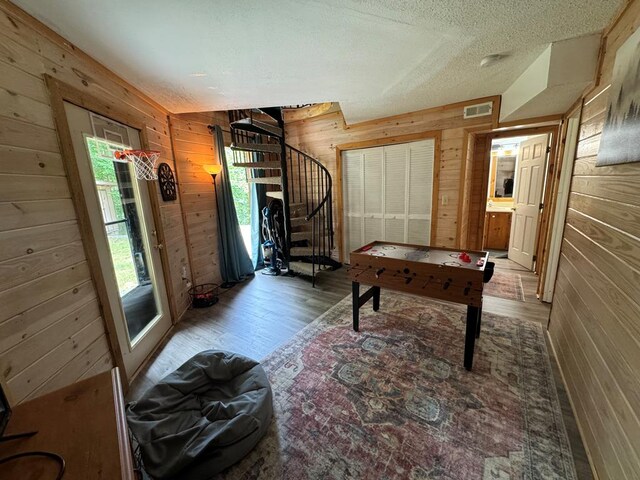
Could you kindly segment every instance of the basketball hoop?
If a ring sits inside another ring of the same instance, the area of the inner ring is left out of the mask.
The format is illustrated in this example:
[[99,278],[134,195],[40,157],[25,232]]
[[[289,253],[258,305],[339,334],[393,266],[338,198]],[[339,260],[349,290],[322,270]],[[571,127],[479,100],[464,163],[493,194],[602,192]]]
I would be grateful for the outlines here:
[[155,165],[160,154],[160,151],[146,150],[125,150],[121,151],[115,151],[114,155],[116,159],[128,161],[134,164],[135,175],[137,179],[150,180],[156,180],[158,176],[155,170]]

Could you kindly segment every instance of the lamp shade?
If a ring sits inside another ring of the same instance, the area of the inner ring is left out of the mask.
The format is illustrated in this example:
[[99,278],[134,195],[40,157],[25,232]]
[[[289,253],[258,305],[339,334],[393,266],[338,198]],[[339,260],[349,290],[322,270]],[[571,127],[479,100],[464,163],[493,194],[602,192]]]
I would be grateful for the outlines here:
[[215,177],[216,175],[220,173],[222,169],[222,165],[214,164],[210,164],[208,165],[204,165],[203,167],[206,172]]

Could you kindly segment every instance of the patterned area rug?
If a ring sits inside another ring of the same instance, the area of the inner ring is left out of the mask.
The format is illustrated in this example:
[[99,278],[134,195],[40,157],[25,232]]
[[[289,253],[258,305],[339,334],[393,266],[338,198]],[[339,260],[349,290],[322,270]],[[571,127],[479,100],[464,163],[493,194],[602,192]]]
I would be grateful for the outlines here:
[[521,276],[517,274],[495,271],[493,276],[490,282],[484,285],[483,294],[486,295],[512,300],[525,301]]
[[361,333],[351,330],[351,300],[349,296],[299,333],[292,341],[262,362],[273,385],[275,416],[270,432],[246,458],[224,473],[222,478],[241,479],[483,479],[576,479],[575,471],[540,324],[484,313],[482,334],[476,346],[473,372],[468,372],[462,367],[465,309],[416,297],[383,291],[380,311],[374,314],[369,303],[361,311]]

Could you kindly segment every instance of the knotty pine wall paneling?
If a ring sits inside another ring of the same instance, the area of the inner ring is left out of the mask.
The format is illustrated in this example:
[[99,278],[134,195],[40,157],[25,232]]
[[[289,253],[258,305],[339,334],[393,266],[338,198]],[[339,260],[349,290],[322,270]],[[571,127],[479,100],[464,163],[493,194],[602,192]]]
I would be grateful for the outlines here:
[[[105,326],[87,263],[60,151],[44,74],[66,83],[119,110],[128,110],[144,116],[150,147],[162,151],[161,160],[174,166],[166,111],[62,38],[6,0],[0,1],[0,246],[0,374],[13,402],[18,403],[111,368],[114,363]],[[166,238],[175,311],[183,312],[189,303],[185,283],[181,278],[182,265],[189,269],[180,202],[165,203],[160,200],[160,214]]]
[[484,209],[486,204],[490,163],[487,161],[489,157],[491,148],[491,141],[488,134],[480,133],[475,136],[475,143],[473,147],[473,158],[469,167],[470,175],[466,181],[468,188],[468,217],[467,248],[474,250],[480,250],[482,247],[482,241],[484,225]]
[[640,163],[600,167],[595,164],[605,117],[616,51],[640,25],[640,1],[635,0],[628,3],[624,12],[604,33],[605,50],[598,85],[585,95],[580,131],[557,279],[549,326],[549,333],[593,469],[599,479],[640,479]]
[[[213,137],[208,128],[209,125],[220,125],[225,131],[229,129],[227,112],[208,112],[171,115],[170,119],[179,188],[182,199],[182,205],[190,259],[194,284],[211,283],[221,283],[218,252],[218,240],[215,197],[211,176],[202,168],[207,164],[219,163],[217,156]],[[230,135],[224,132],[225,144],[230,144]]]
[[468,131],[466,139],[465,146],[463,150],[463,158],[461,163],[460,180],[460,186],[458,212],[458,248],[465,249],[469,248],[468,244],[469,226],[470,220],[469,216],[471,203],[471,191],[473,167],[475,152],[476,134]]
[[[347,126],[341,111],[333,111],[323,115],[290,122],[285,125],[286,142],[317,159],[330,171],[336,186],[336,146],[379,139],[388,139],[391,144],[395,136],[414,134],[429,131],[441,131],[440,163],[435,177],[439,177],[439,195],[435,225],[437,246],[458,247],[460,232],[458,226],[462,212],[459,212],[461,172],[465,171],[463,157],[468,141],[467,129],[489,129],[497,118],[483,117],[463,120],[463,106],[490,100],[494,100],[494,110],[497,114],[499,97],[491,97],[483,100],[477,100],[409,113]],[[340,214],[337,210],[338,191],[333,193],[335,223]]]

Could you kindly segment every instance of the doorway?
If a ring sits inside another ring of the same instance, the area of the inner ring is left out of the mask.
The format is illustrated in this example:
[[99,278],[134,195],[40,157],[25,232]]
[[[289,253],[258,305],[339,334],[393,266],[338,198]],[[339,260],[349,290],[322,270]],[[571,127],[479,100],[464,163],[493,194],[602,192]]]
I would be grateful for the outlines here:
[[65,101],[64,106],[75,158],[75,163],[81,183],[79,190],[87,207],[89,220],[83,233],[85,242],[94,241],[97,252],[96,267],[92,273],[104,287],[101,297],[103,308],[111,313],[127,379],[131,378],[172,325],[160,254],[161,245],[158,241],[147,181],[136,179],[131,162],[116,160],[113,153],[117,150],[141,148],[140,131]]
[[546,166],[548,159],[550,134],[529,136],[506,136],[491,139],[490,163],[482,249],[491,251],[495,257],[509,258],[529,270],[533,270],[539,233],[539,218],[544,190]]

